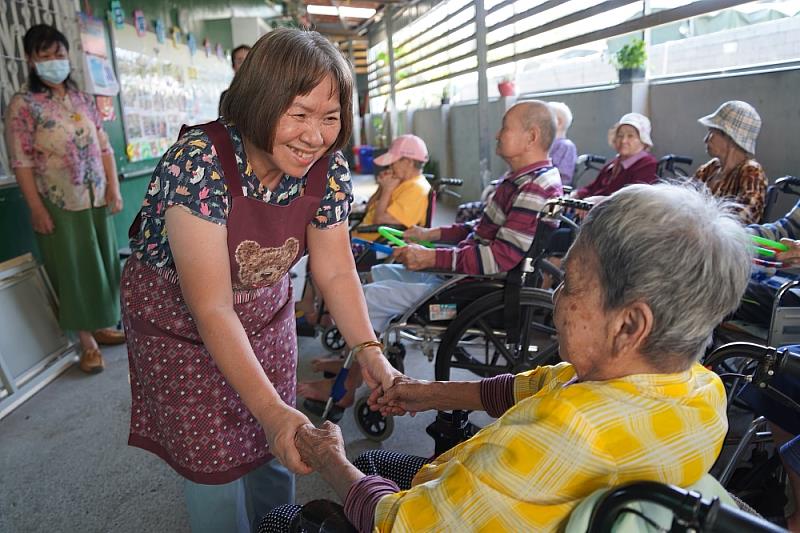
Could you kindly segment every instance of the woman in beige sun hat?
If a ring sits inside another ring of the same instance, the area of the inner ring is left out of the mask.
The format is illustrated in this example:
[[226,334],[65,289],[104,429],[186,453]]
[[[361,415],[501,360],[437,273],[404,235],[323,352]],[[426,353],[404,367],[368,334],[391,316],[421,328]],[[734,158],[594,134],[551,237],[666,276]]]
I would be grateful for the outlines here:
[[705,184],[715,196],[732,198],[742,206],[738,212],[741,221],[745,224],[759,223],[763,213],[767,182],[766,175],[762,167],[755,159],[756,140],[761,126],[761,118],[755,109],[748,103],[741,101],[729,101],[722,104],[713,114],[702,117],[697,121],[708,128],[708,132],[704,139],[707,153],[713,158],[698,168],[694,177]]

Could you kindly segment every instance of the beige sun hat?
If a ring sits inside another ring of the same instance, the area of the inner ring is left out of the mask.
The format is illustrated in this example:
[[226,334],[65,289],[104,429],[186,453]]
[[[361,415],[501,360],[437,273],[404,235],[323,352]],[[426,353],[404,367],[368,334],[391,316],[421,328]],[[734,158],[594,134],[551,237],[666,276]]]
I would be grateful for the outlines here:
[[639,134],[640,140],[651,149],[653,145],[651,137],[651,122],[646,116],[634,112],[623,115],[621,118],[608,132],[608,142],[611,147],[616,149],[613,142],[614,138],[619,127],[623,125],[629,125],[635,128]]
[[706,127],[721,130],[731,138],[738,146],[751,155],[755,154],[756,142],[762,123],[761,119],[754,107],[743,101],[734,101],[724,102],[714,113],[700,118],[698,122]]

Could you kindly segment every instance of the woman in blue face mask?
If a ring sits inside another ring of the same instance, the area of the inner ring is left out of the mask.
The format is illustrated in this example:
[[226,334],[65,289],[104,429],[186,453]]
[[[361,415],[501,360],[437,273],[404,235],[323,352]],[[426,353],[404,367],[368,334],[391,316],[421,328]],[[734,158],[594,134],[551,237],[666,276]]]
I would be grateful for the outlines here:
[[12,98],[6,113],[6,134],[10,163],[30,211],[32,223],[48,274],[59,298],[59,320],[61,328],[78,332],[82,349],[79,368],[88,373],[100,372],[104,365],[98,344],[118,344],[125,341],[122,332],[108,328],[118,323],[120,266],[114,228],[111,215],[123,209],[113,153],[92,97],[80,91],[70,79],[69,44],[65,36],[53,26],[39,24],[30,28],[22,39],[29,71],[27,84]]

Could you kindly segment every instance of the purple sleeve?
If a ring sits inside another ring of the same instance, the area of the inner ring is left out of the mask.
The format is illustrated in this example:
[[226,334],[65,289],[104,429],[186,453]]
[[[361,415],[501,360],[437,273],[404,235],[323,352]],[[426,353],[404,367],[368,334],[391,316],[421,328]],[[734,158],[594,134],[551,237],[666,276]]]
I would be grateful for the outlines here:
[[352,485],[345,500],[344,511],[346,516],[359,532],[369,532],[373,530],[375,510],[379,500],[386,495],[400,492],[399,487],[392,481],[377,475],[370,475],[362,478]]
[[499,417],[514,405],[514,380],[515,378],[513,374],[503,374],[495,377],[482,379],[480,382],[480,392],[481,402],[486,412],[491,416],[497,418]]
[[441,235],[439,241],[445,243],[457,243],[467,237],[472,230],[472,226],[464,223],[459,223],[448,226],[444,226],[440,228]]
[[577,156],[577,149],[573,142],[568,139],[558,139],[553,145],[550,155],[552,162],[558,169],[562,179],[562,184],[570,184],[573,178]]

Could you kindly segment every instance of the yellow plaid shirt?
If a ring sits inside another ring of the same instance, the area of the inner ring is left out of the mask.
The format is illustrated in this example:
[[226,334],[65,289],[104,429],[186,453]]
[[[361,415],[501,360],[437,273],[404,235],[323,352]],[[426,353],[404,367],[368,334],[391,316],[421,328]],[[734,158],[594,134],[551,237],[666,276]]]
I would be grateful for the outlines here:
[[551,531],[563,528],[573,507],[595,490],[637,480],[651,480],[686,487],[708,472],[719,452],[727,430],[726,401],[723,385],[716,375],[697,364],[678,374],[642,374],[601,382],[570,382],[575,374],[572,365],[561,363],[517,375],[514,382],[515,405],[496,421],[470,439],[447,452],[417,473],[409,490],[385,496],[378,502],[375,517],[375,531]]

